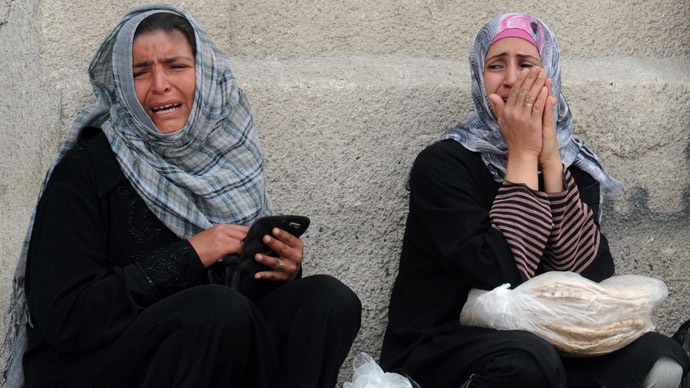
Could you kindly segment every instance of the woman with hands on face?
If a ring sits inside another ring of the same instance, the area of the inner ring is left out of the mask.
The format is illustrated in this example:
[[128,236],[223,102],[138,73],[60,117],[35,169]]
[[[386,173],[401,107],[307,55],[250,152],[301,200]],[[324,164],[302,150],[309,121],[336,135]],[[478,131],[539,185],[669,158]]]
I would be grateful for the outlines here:
[[533,189],[538,189],[538,173],[540,165],[543,172],[547,192],[562,192],[562,166],[556,134],[556,125],[553,108],[557,101],[551,94],[551,80],[542,68],[536,47],[523,39],[511,37],[499,40],[488,50],[484,73],[484,79],[489,101],[508,149],[508,158],[506,172],[506,179],[512,182],[521,182]]
[[492,19],[479,30],[470,51],[473,107],[465,121],[447,132],[417,155],[409,175],[410,203],[398,274],[394,284],[389,307],[389,320],[382,347],[381,365],[384,369],[404,372],[424,387],[446,388],[513,387],[598,387],[619,388],[654,387],[676,388],[690,361],[676,342],[658,333],[648,333],[619,351],[598,357],[570,358],[557,353],[554,347],[536,335],[523,331],[504,331],[461,325],[458,318],[471,288],[490,290],[508,282],[513,288],[545,271],[572,271],[597,282],[614,275],[614,263],[605,237],[599,230],[603,194],[612,195],[621,185],[604,171],[595,153],[574,137],[572,116],[561,90],[559,46],[552,30],[543,21],[526,14],[505,14]]
[[229,69],[228,60],[217,48],[198,22],[183,10],[169,6],[150,5],[131,10],[101,44],[88,70],[97,101],[83,110],[72,127],[44,183],[17,270],[11,310],[13,326],[8,338],[12,350],[5,376],[7,387],[313,387],[334,388],[340,368],[360,327],[361,303],[355,294],[339,280],[327,275],[301,276],[304,247],[301,239],[277,227],[262,239],[277,256],[256,255],[255,260],[271,269],[257,273],[254,280],[275,285],[266,293],[252,299],[229,287],[209,283],[208,268],[225,255],[241,253],[249,225],[271,212],[263,176],[263,159],[248,102]]

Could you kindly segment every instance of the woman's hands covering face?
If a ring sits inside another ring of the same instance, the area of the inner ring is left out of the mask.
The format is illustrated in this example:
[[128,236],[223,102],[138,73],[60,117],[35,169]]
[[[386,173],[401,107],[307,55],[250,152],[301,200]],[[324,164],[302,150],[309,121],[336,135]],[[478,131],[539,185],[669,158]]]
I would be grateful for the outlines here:
[[558,99],[550,95],[552,81],[546,75],[542,68],[534,67],[522,70],[512,87],[509,96],[505,102],[498,94],[490,94],[489,100],[496,115],[501,132],[508,147],[509,157],[506,175],[507,180],[517,183],[524,183],[533,189],[538,189],[538,179],[536,173],[537,164],[541,164],[544,171],[549,170],[548,191],[550,192],[561,186],[555,174],[562,168],[556,131],[556,125],[553,108]]
[[[550,90],[547,86],[550,82],[542,68],[535,67],[523,69],[511,89],[509,97],[506,102],[497,94],[490,94],[489,100],[496,115],[500,129],[508,147],[510,157],[520,158],[525,156],[539,158],[542,152],[544,117]],[[553,103],[548,105],[553,107]]]

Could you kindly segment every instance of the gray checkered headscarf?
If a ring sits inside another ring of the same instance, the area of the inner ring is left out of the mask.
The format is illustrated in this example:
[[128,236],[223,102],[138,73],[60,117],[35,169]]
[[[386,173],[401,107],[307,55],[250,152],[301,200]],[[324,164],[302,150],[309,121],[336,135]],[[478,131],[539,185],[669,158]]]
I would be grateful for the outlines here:
[[[97,101],[87,106],[77,117],[44,181],[41,193],[54,167],[75,144],[82,130],[90,125],[100,127],[105,134],[124,174],[153,213],[180,238],[187,238],[218,223],[249,224],[260,216],[271,213],[263,173],[263,160],[248,101],[238,86],[228,66],[228,60],[216,47],[198,22],[183,10],[170,6],[152,5],[131,10],[104,40],[89,65],[89,75]],[[134,89],[132,66],[132,46],[134,34],[140,22],[147,17],[158,12],[173,13],[186,19],[194,29],[197,50],[196,59],[196,87],[193,106],[186,125],[176,132],[164,134],[158,130],[139,102]],[[23,383],[21,361],[26,345],[26,326],[30,321],[24,293],[24,278],[28,244],[34,220],[32,218],[16,270],[9,315],[8,330],[2,346],[2,355],[10,351],[3,378],[7,387],[21,387]]]
[[569,107],[561,91],[560,49],[554,32],[542,21],[532,16],[524,14],[505,14],[492,19],[481,28],[476,35],[469,55],[473,104],[473,108],[469,113],[466,120],[442,135],[436,141],[451,139],[458,141],[467,149],[480,153],[495,181],[502,182],[505,176],[507,161],[508,149],[501,133],[494,113],[491,108],[485,88],[483,76],[486,55],[496,36],[507,30],[515,29],[524,36],[531,37],[539,52],[542,66],[546,73],[552,80],[551,95],[559,97],[555,107],[558,142],[562,161],[566,167],[573,164],[588,173],[600,183],[602,194],[615,194],[622,189],[622,184],[607,174],[603,169],[596,154],[579,140],[573,137],[573,122]]

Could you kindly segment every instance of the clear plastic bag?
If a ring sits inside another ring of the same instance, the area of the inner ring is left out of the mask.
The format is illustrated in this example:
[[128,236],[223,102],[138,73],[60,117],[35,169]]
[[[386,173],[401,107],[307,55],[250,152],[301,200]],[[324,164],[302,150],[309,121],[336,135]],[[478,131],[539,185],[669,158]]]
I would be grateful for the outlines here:
[[506,330],[524,330],[537,335],[552,344],[564,354],[576,356],[592,356],[606,354],[620,349],[654,328],[651,318],[653,308],[668,296],[668,289],[662,281],[647,277],[632,275],[615,276],[598,283],[571,272],[551,271],[535,277],[511,290],[507,283],[490,291],[472,289],[460,315],[460,324]]
[[411,383],[404,376],[394,373],[384,372],[369,354],[363,352],[356,355],[353,360],[354,370],[352,381],[344,383],[343,388],[412,388]]

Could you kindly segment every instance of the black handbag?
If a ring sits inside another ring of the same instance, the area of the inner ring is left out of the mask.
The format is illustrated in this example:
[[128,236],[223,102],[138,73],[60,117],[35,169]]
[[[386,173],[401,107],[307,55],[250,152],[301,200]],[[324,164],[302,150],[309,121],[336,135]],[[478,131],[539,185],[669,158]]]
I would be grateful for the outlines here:
[[257,253],[264,255],[276,257],[277,256],[262,240],[264,235],[272,235],[271,230],[277,227],[297,237],[301,236],[306,230],[310,223],[310,219],[304,216],[290,215],[273,215],[259,218],[253,223],[244,239],[241,254],[226,255],[208,268],[209,283],[226,285],[238,291],[252,300],[256,300],[281,284],[281,282],[266,280],[257,280],[253,278],[257,272],[274,270],[269,267],[259,263],[254,258]]

